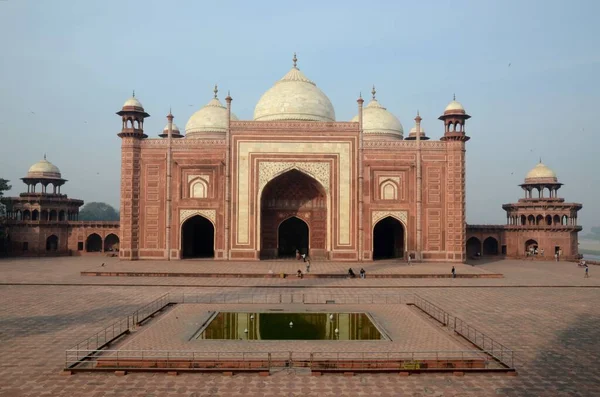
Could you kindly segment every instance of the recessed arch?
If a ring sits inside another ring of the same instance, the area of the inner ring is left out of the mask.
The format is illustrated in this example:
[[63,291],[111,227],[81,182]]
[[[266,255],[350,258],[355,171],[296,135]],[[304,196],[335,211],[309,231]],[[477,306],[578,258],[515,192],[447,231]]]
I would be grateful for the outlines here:
[[542,225],[543,223],[544,218],[543,215],[537,215],[536,220],[536,225]]
[[558,215],[554,215],[553,220],[553,224],[556,225],[560,225],[561,223],[561,217]]
[[532,254],[537,251],[538,247],[538,244],[536,240],[532,239],[528,239],[525,243],[525,251],[528,255],[531,254]]
[[547,215],[545,218],[546,225],[550,226],[551,224],[552,226],[552,217],[551,215]]
[[393,181],[389,179],[383,181],[380,185],[380,200],[396,200],[398,196],[398,188],[397,184]]
[[293,217],[297,217],[303,220],[310,230],[308,243],[306,248],[310,248],[309,254],[313,257],[325,257],[328,245],[328,197],[325,189],[319,181],[304,171],[296,168],[292,168],[280,173],[266,184],[260,193],[259,219],[260,243],[260,257],[265,258],[274,258],[279,256],[279,227],[283,220]]
[[96,233],[91,233],[86,239],[86,252],[101,252],[103,244],[102,239],[100,235]]
[[494,255],[498,255],[499,251],[499,244],[497,239],[491,236],[486,238],[483,242],[483,255],[486,256]]
[[197,214],[186,219],[181,226],[181,257],[185,259],[188,258],[214,258],[215,246],[215,227],[211,220],[201,215]]
[[310,232],[308,223],[304,220],[297,216],[291,216],[281,222],[278,226],[277,250],[278,250],[277,256],[280,258],[285,257],[293,257],[297,249],[302,254],[309,254],[310,250]]
[[377,222],[373,225],[372,240],[372,256],[374,260],[392,258],[403,258],[406,247],[406,237],[405,224],[395,217],[388,215]]
[[472,236],[467,240],[466,247],[466,252],[468,257],[477,257],[479,253],[480,255],[481,253],[481,249],[482,247],[480,239],[476,237]]
[[530,215],[527,217],[527,221],[528,225],[535,225],[535,217],[533,215]]
[[38,221],[40,219],[39,216],[39,212],[36,208],[36,210],[33,210],[31,214],[31,220],[36,221]]
[[116,234],[112,233],[110,233],[105,237],[104,242],[104,251],[109,252],[117,252],[119,249],[119,242],[120,242],[119,238]]
[[58,249],[59,238],[55,235],[50,235],[46,240],[46,251],[49,252],[56,252]]
[[196,178],[190,181],[189,188],[189,196],[192,198],[208,198],[208,187],[209,187],[208,183],[205,179],[201,178]]

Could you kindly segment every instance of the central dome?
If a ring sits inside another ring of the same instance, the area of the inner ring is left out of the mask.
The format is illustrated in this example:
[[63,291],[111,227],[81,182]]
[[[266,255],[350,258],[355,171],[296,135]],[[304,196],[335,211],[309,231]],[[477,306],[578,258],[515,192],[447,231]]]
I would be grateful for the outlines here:
[[294,54],[294,65],[290,71],[261,97],[255,108],[254,115],[254,121],[298,120],[303,121],[315,121],[330,122],[335,121],[335,112],[332,104],[328,97],[309,79],[296,67],[296,58]]

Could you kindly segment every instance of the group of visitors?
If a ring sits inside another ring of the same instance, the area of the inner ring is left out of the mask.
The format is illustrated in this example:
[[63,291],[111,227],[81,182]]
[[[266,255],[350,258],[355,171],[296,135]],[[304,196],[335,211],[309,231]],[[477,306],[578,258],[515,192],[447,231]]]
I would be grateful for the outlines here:
[[[365,279],[366,277],[366,271],[363,269],[365,268],[361,268],[359,272],[359,275],[361,279]],[[352,268],[349,268],[348,271],[348,278],[355,278],[356,276]]]

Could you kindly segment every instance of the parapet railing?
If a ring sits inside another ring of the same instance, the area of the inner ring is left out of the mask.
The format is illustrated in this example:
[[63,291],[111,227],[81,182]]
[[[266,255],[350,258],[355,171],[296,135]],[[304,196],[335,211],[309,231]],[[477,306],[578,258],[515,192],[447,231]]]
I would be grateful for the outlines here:
[[257,352],[221,351],[119,350],[104,350],[93,352],[97,359],[93,361],[77,359],[77,352],[67,349],[65,368],[77,371],[104,371],[127,370],[160,371],[266,371],[276,368],[308,368],[313,371],[324,372],[363,371],[393,371],[462,370],[499,371],[506,370],[480,351],[423,351],[375,352],[371,351],[347,352],[328,351],[318,352],[268,351]]
[[452,315],[430,302],[414,293],[412,304],[449,329],[462,337],[491,357],[506,368],[514,368],[514,351],[473,327],[467,324],[464,320]]
[[66,351],[77,352],[74,361],[83,361],[91,359],[99,352],[106,348],[114,341],[126,334],[130,333],[133,328],[141,324],[153,315],[167,306],[171,304],[168,293],[167,293],[135,310],[132,314],[120,319],[89,337],[77,343]]

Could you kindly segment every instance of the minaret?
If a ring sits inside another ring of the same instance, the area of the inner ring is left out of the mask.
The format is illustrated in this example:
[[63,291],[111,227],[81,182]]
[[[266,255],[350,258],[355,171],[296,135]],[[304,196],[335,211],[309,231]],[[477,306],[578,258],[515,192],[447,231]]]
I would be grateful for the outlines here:
[[441,140],[446,142],[447,165],[446,184],[447,211],[446,216],[446,252],[448,261],[462,262],[466,261],[466,166],[465,157],[466,147],[465,143],[470,139],[465,133],[465,121],[471,117],[466,112],[463,106],[454,97],[439,118],[444,122],[445,132]]
[[171,242],[172,205],[172,194],[171,190],[172,170],[172,149],[173,121],[174,117],[170,109],[168,116],[167,114],[168,124],[167,160],[166,169],[166,229],[165,248],[167,261],[169,261],[171,256],[170,252]]
[[[363,105],[364,101],[360,93],[357,101],[358,105],[359,138],[359,147],[358,170],[358,200],[359,204],[358,213],[358,228],[359,234],[358,249],[359,261],[363,261],[364,230],[363,221],[363,183],[364,185],[363,176],[364,147],[363,144]],[[375,94],[375,90],[373,86],[373,98]]]
[[416,221],[417,227],[416,240],[416,247],[415,260],[419,262],[422,258],[422,176],[421,153],[421,138],[420,123],[422,119],[417,110],[417,115],[414,119],[416,123],[416,144],[417,148],[416,159],[416,177],[417,181],[416,192]]
[[224,243],[225,241],[225,259],[230,260],[230,248],[229,244],[230,234],[230,215],[231,199],[230,194],[231,190],[230,185],[230,165],[231,153],[230,155],[231,147],[231,106],[232,98],[228,90],[228,94],[225,100],[227,104],[227,121],[226,140],[225,167],[225,212],[224,216],[225,230]]
[[122,117],[122,129],[118,136],[122,138],[121,173],[120,231],[121,235],[119,257],[123,260],[136,260],[139,256],[139,216],[140,210],[139,205],[141,170],[141,141],[148,136],[144,134],[143,127],[144,119],[150,116],[136,97],[134,92],[131,98],[126,101],[121,110],[116,113]]

